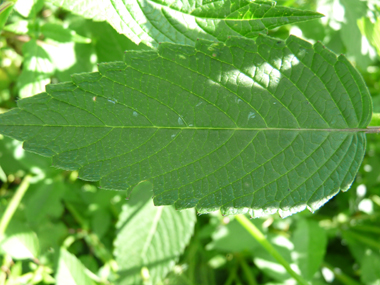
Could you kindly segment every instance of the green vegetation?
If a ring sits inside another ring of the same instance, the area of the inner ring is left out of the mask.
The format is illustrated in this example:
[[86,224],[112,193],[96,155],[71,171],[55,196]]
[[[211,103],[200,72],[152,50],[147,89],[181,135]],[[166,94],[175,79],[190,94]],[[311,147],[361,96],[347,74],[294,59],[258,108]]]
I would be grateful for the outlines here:
[[277,4],[267,1],[123,1],[20,0],[0,2],[0,181],[0,254],[2,258],[0,284],[297,284],[380,284],[380,176],[378,127],[380,123],[380,7],[373,1],[281,1]]

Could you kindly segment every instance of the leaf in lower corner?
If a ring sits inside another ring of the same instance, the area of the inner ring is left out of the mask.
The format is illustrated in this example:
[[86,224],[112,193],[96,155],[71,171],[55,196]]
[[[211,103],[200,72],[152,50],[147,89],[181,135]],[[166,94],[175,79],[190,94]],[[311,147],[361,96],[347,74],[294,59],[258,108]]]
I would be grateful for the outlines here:
[[35,259],[39,257],[40,250],[39,241],[35,232],[32,231],[28,226],[23,223],[16,220],[12,220],[7,229],[4,236],[0,238],[0,253],[9,255],[15,259]]
[[145,284],[144,281],[149,283],[156,284],[165,277],[175,264],[187,245],[193,233],[196,219],[194,210],[177,211],[172,207],[155,207],[152,202],[151,197],[152,193],[150,183],[141,183],[136,188],[137,193],[133,195],[133,199],[124,206],[117,225],[118,233],[115,242],[115,252],[116,260],[119,265],[119,272],[120,278],[118,285],[137,284]]
[[175,205],[177,209],[196,207],[202,213],[221,209],[226,215],[249,211],[253,217],[278,211],[282,217],[308,208],[313,212],[339,192],[350,187],[364,155],[366,139],[364,132],[371,116],[371,99],[362,77],[343,55],[338,57],[319,43],[313,45],[291,35],[286,42],[260,35],[256,41],[240,38],[230,38],[225,44],[200,40],[195,47],[172,44],[162,44],[158,51],[133,51],[126,53],[125,61],[100,64],[98,73],[73,75],[73,82],[47,86],[46,93],[18,101],[18,108],[0,115],[0,133],[24,141],[24,149],[46,156],[53,156],[53,166],[69,170],[79,170],[79,178],[91,181],[100,181],[101,188],[131,191],[140,181],[148,180],[154,184],[154,200],[156,205]]
[[87,275],[85,271],[86,269],[81,262],[77,259],[75,255],[72,254],[62,247],[59,252],[59,256],[58,258],[55,279],[57,285],[92,285],[94,284],[90,278]]
[[159,42],[171,42],[194,45],[198,38],[213,40],[225,41],[228,36],[241,36],[249,38],[255,37],[260,33],[264,33],[271,29],[288,24],[319,18],[324,16],[318,13],[286,7],[278,6],[273,1],[251,1],[247,0],[237,1],[207,1],[203,3],[195,1],[167,1],[143,0],[133,1],[117,0],[99,1],[98,5],[94,5],[90,2],[74,0],[48,0],[55,4],[87,18],[94,18],[98,20],[106,20],[120,33],[124,34],[137,44],[142,42],[152,47],[157,47]]

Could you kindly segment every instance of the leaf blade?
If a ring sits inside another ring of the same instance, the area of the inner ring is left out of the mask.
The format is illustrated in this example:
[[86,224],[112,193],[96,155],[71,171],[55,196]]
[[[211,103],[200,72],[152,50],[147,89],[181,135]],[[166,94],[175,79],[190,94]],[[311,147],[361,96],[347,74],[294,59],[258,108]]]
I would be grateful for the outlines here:
[[47,86],[47,92],[19,103],[19,108],[0,116],[1,133],[25,141],[24,148],[53,158],[53,165],[70,170],[79,169],[79,177],[91,181],[100,181],[100,186],[107,189],[130,190],[142,180],[153,181],[156,205],[175,204],[178,209],[196,207],[201,213],[220,209],[226,213],[250,212],[254,216],[279,211],[282,217],[307,208],[314,211],[341,190],[347,190],[352,183],[363,156],[365,148],[364,127],[369,123],[371,112],[370,96],[360,75],[343,56],[337,57],[318,43],[313,46],[293,36],[284,42],[261,35],[256,42],[239,38],[230,38],[226,44],[200,41],[195,48],[183,45],[161,44],[159,51],[134,51],[126,54],[125,62],[104,63],[99,66],[99,73],[73,75],[73,82]]

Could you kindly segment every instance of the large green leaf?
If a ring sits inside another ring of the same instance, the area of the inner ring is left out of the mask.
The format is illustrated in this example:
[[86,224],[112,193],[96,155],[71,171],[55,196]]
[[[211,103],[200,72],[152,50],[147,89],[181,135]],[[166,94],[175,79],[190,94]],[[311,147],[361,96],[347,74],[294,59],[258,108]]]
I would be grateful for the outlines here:
[[199,40],[196,47],[163,43],[157,51],[136,51],[126,53],[125,62],[99,64],[99,73],[73,75],[73,82],[47,86],[47,92],[18,102],[19,108],[0,115],[0,133],[25,141],[24,149],[46,156],[53,156],[53,164],[57,167],[70,170],[78,169],[80,178],[91,181],[100,181],[101,188],[131,191],[141,180],[150,180],[154,186],[154,200],[156,205],[175,204],[177,209],[196,207],[202,214],[220,208],[226,214],[251,211],[253,216],[280,211],[280,215],[285,216],[304,209],[315,210],[340,191],[349,189],[361,162],[365,149],[365,132],[371,116],[371,99],[362,78],[343,55],[337,57],[319,43],[314,45],[292,36],[286,42],[260,35],[256,41],[240,38],[230,38],[225,44]]
[[177,211],[172,207],[155,207],[152,202],[151,197],[151,186],[147,183],[142,183],[137,186],[138,193],[133,194],[134,198],[123,207],[117,226],[119,231],[115,243],[115,252],[116,260],[119,265],[119,272],[120,278],[117,284],[122,285],[130,284],[134,285],[141,284],[157,284],[169,271],[173,267],[188,243],[193,232],[196,219],[194,210]]
[[277,6],[275,2],[267,1],[231,0],[221,1],[217,0],[203,1],[143,0],[136,0],[132,1],[124,0],[91,1],[83,0],[48,0],[53,3],[80,15],[97,20],[106,20],[120,33],[124,34],[137,44],[141,42],[153,47],[157,47],[159,42],[170,42],[193,45],[198,38],[213,40],[225,41],[228,36],[242,36],[250,38],[255,37],[260,33],[283,25],[322,17],[319,13]]

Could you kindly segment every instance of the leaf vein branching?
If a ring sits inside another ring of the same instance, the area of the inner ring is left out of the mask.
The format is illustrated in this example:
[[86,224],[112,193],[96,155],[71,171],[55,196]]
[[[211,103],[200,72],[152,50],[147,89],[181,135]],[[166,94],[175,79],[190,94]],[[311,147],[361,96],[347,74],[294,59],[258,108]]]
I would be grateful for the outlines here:
[[[108,77],[105,77],[108,79],[124,86],[127,88],[131,89],[138,92],[139,93],[143,94],[147,97],[152,99],[152,100],[156,101],[165,107],[169,109],[174,113],[179,116],[186,126],[187,126],[186,120],[174,109],[168,105],[154,97],[151,96],[147,93],[133,87],[125,84],[121,84],[120,82],[115,81]],[[149,75],[151,75],[150,74],[142,72],[141,71],[130,66],[127,67],[135,70],[142,74]],[[117,103],[121,104],[129,108],[131,108],[127,105],[119,102],[119,101],[115,103]],[[146,118],[153,124],[151,125],[154,125],[147,116]],[[155,76],[156,77],[160,79],[162,78]],[[143,113],[144,117],[146,116]],[[167,82],[171,83],[170,81]]]
[[[95,117],[96,118],[105,125],[105,122],[102,120],[97,116],[88,110],[80,107],[77,105],[75,105],[66,101],[64,101],[58,98],[51,95],[52,94],[46,93],[53,99],[51,100],[55,100],[64,104],[66,104],[73,107],[83,111]],[[82,89],[78,87],[73,90],[74,91],[76,89]],[[75,97],[76,99],[76,96]],[[79,126],[79,123],[78,124]]]
[[[349,152],[345,152],[345,155],[341,157],[339,163],[335,163],[337,164],[336,166],[325,179],[326,180],[323,180],[320,187],[316,190],[315,190],[313,194],[306,202],[307,205],[315,193],[317,193],[320,188],[323,187],[324,183],[329,179],[330,179],[333,174],[335,174],[335,171],[340,167],[341,163],[345,160],[346,156],[349,156],[350,154]],[[341,189],[341,185],[340,184],[338,189],[331,189],[336,193]],[[347,149],[349,149],[353,142],[353,137],[351,137],[351,141],[349,145],[348,147],[347,145]],[[310,177],[311,177],[317,173],[317,171],[310,175]],[[324,165],[329,162],[330,161],[326,161]],[[297,188],[297,189],[302,186],[302,184]],[[336,149],[339,150],[339,149],[340,148]],[[330,193],[332,192],[331,190]]]
[[[134,151],[135,151],[149,142],[156,134],[159,130],[158,128],[154,133],[141,144],[132,149],[129,150],[123,153],[116,156],[111,157],[106,159],[99,159],[95,161],[89,162],[89,163],[84,165],[80,168],[77,170],[79,171],[82,169],[95,162],[101,162],[110,161],[112,160],[123,156]],[[111,129],[106,135],[97,141],[91,144],[90,144],[78,149],[79,150],[83,148],[86,148],[102,140],[107,136],[108,136],[113,129]],[[103,148],[103,152],[105,151]],[[121,136],[121,133],[120,134]]]
[[[238,70],[243,74],[249,78],[254,82],[260,86],[266,91],[276,100],[281,103],[281,105],[291,113],[296,121],[297,121],[298,126],[300,127],[300,125],[298,121],[297,116],[295,116],[293,112],[290,111],[288,107],[283,104],[281,100],[276,97],[271,91],[256,80],[252,77],[241,70],[236,66],[233,64],[218,59],[218,61],[222,62],[225,64],[232,66]],[[246,103],[254,110],[258,113],[263,120],[267,127],[267,125],[266,120],[257,109],[256,109],[249,103],[243,98],[233,92],[233,91],[229,90]],[[257,55],[259,55],[265,62],[265,60],[257,51]],[[243,50],[248,53],[252,53],[251,51]],[[202,52],[204,54],[210,57],[211,58],[210,56]],[[274,69],[276,69],[272,67],[274,66],[271,67]],[[241,48],[240,45],[239,48]]]
[[[191,69],[188,67],[183,65],[176,62],[175,63],[190,71],[194,72],[203,77],[206,78],[211,81],[220,86],[224,87],[225,89],[233,94],[239,98],[256,112],[262,119],[266,126],[267,126],[266,122],[264,118],[256,108],[255,108],[248,102],[243,98],[236,93],[220,82],[217,82],[211,78],[201,73],[196,70]],[[184,89],[184,90],[189,92],[195,96],[200,98],[204,100],[218,109],[231,119],[232,122],[237,126],[237,125],[234,119],[230,117],[230,115],[225,112],[225,111],[221,109],[215,104],[209,101],[204,97],[201,97],[191,91],[187,90],[183,88]],[[207,56],[209,56],[208,55],[198,50],[196,51],[199,52]],[[233,66],[236,68],[238,67]]]
[[[330,93],[330,96],[335,105],[342,115],[345,120],[346,119],[339,106],[335,100],[333,94]],[[304,66],[306,68],[311,72],[314,74],[315,74],[311,67],[308,66],[304,61],[304,60],[298,57],[297,58]],[[330,90],[329,89],[324,81],[320,79],[320,77],[313,75],[325,86],[326,90]],[[318,111],[316,110],[317,113],[321,115],[321,116],[329,126],[331,126],[330,125]],[[314,51],[313,57],[314,59],[314,55],[316,52],[313,45],[313,53]],[[293,50],[292,51],[288,45],[289,50],[291,50],[295,55],[295,53]],[[349,126],[346,121],[347,127]],[[302,94],[304,93],[300,90],[300,91]],[[307,96],[304,97],[307,98]],[[311,101],[310,104],[312,104]],[[298,89],[298,86],[297,87]]]
[[[349,137],[346,137],[341,143],[339,146],[321,166],[317,168],[317,170],[308,176],[309,178],[304,180],[297,188],[293,189],[282,198],[282,202],[283,201],[290,195],[295,191],[299,189],[302,185],[304,185],[306,181],[312,178],[313,176],[314,175],[319,172],[321,168],[325,166],[326,164],[330,162],[333,156],[337,154],[335,153],[341,149],[341,148],[345,143]],[[339,164],[337,166],[333,171],[330,171],[330,175],[323,181],[322,180],[321,186],[323,186],[324,182],[326,182],[331,176],[331,175],[335,173],[335,171],[342,161],[344,160],[345,156],[342,156],[342,157]],[[346,148],[348,149],[352,142],[353,138],[353,136],[351,136],[351,142],[349,146]],[[349,152],[345,152],[347,156],[347,154]],[[314,194],[316,192],[315,190]]]
[[[165,37],[167,38],[172,42],[179,42],[174,39],[172,39],[169,35],[165,34],[162,30],[157,27],[151,19],[149,19],[147,13],[145,13],[143,12],[144,15],[146,20],[149,21],[150,24]],[[138,5],[141,11],[144,11],[144,9],[142,8],[140,3],[139,0],[136,0],[136,2]],[[149,35],[149,32],[146,31],[142,28],[146,26],[145,25],[141,27],[141,24],[140,26],[144,31],[146,33]],[[153,40],[156,42],[157,42],[156,39]],[[163,12],[160,9],[161,13]],[[126,6],[128,6],[127,4]],[[154,37],[156,38],[158,37]]]
[[[257,192],[262,189],[263,189],[272,183],[276,182],[277,181],[295,169],[303,163],[304,163],[307,158],[305,160],[301,160],[301,162],[296,165],[295,165],[285,173],[256,190],[252,192],[238,197],[233,199],[232,202],[236,200],[237,199],[239,199],[250,196],[252,195],[252,201],[250,206],[251,208],[253,207],[254,197],[253,195]],[[259,168],[264,166],[264,164],[263,164],[254,169],[249,173],[228,185],[227,185],[222,188],[225,188],[253,173],[253,172]],[[289,145],[280,152],[274,157],[269,160],[271,160],[276,157],[280,155],[287,150],[288,147],[292,147],[292,144],[298,136],[298,134]],[[327,141],[328,137],[327,135],[325,139],[308,157],[309,158],[310,157],[317,151],[322,147],[323,143]],[[221,207],[225,206],[229,203],[222,205]]]
[[[215,20],[234,21],[260,21],[263,19],[265,19],[263,17],[250,19],[226,19],[224,16],[220,18],[203,17],[199,16],[195,16],[189,13],[178,10],[158,2],[150,0],[146,1],[149,2],[153,2],[155,5],[168,8],[176,12],[194,17],[195,18],[207,20]],[[266,20],[267,19],[283,19],[283,15],[279,16],[265,17]],[[295,16],[289,15],[288,18],[295,17],[301,18],[304,17],[311,17],[309,16]],[[256,5],[256,4],[251,2],[249,5],[252,4]],[[270,5],[261,3],[261,5]],[[316,17],[319,17],[317,14]]]
[[[330,92],[331,97],[341,114],[343,118],[346,123],[347,127],[349,127],[349,124],[346,117],[343,112],[343,111],[335,100],[334,92],[337,88],[337,85],[336,88]],[[314,66],[313,65],[315,59],[315,55],[317,54],[321,56],[315,49],[313,44],[313,49],[314,53],[312,58],[312,62],[310,66]],[[340,83],[342,83],[342,86],[347,90],[344,85],[341,81],[337,73],[336,74],[335,66],[331,64],[327,61],[328,64],[331,65],[334,71],[338,78]],[[325,86],[326,90],[330,91],[326,84],[324,80],[320,80],[323,84]],[[322,76],[318,76],[317,78],[322,78],[324,74],[331,70],[328,69],[327,68]],[[347,94],[350,100],[352,107],[353,105],[353,101],[352,103],[351,97],[347,91]],[[308,85],[310,82],[309,80]],[[358,120],[357,120],[358,122],[360,121]],[[357,113],[356,116],[357,118]]]
[[[233,136],[234,136],[235,132],[232,132],[230,136],[220,145],[216,148],[210,152],[209,152],[193,161],[192,161],[189,163],[181,166],[177,168],[173,168],[173,169],[167,172],[163,173],[160,174],[151,178],[152,179],[154,179],[163,175],[165,175],[189,166],[198,162],[216,152],[219,150],[228,143]],[[203,177],[199,179],[192,182],[193,183],[199,181],[205,177],[203,175]],[[175,188],[171,189],[168,189],[162,192],[163,193],[174,189]],[[192,184],[190,183],[182,186],[181,187],[181,188],[185,186]],[[256,133],[256,135],[252,140],[258,135]],[[208,174],[211,175],[212,173]]]
[[[296,140],[299,135],[298,133],[289,144],[282,150],[269,159],[268,161],[263,164],[262,164],[251,170],[245,174],[241,177],[235,180],[224,186],[223,187],[223,188],[216,190],[211,193],[210,193],[203,197],[201,198],[203,199],[218,192],[219,191],[228,187],[239,181],[250,175],[252,175],[252,173],[261,167],[265,166],[264,165],[280,155],[284,152],[290,147],[292,147],[292,143]],[[258,190],[242,196],[233,199],[228,203],[232,202],[239,198],[247,196],[252,195],[256,192],[262,188],[258,189]],[[227,202],[227,204],[221,205],[221,207],[222,207],[228,204]],[[253,142],[254,141],[250,142],[253,143]]]
[[135,165],[145,160],[147,160],[149,159],[160,152],[166,148],[175,141],[176,137],[175,139],[170,140],[167,144],[163,146],[155,152],[151,154],[150,155],[145,157],[143,160],[135,162],[135,163],[125,166],[122,167],[117,169],[113,169],[113,171],[104,175],[99,178],[102,179],[105,177],[109,176],[113,173],[121,170]]
[[[225,163],[221,166],[216,169],[212,172],[206,175],[187,184],[181,185],[181,187],[177,188],[173,188],[164,190],[159,194],[161,195],[174,189],[178,189],[179,192],[181,188],[182,188],[195,183],[202,180],[202,179],[207,178],[218,171],[226,166],[233,160],[241,155],[252,143],[259,133],[258,131],[255,135],[246,145],[238,154],[231,158]],[[184,167],[195,163],[206,157],[209,157],[209,155],[215,152],[221,148],[223,146],[233,137],[234,133],[232,133],[225,143],[220,146],[216,149],[204,156],[192,162],[187,165],[183,166]],[[204,198],[212,194],[214,193],[211,193],[204,196]],[[183,167],[178,168],[179,169]],[[172,171],[168,172],[169,173]],[[152,177],[155,178],[157,177]]]
[[[119,17],[119,20],[124,23],[123,29],[128,29],[128,31],[133,33],[138,39],[140,39],[139,34],[138,34],[132,29],[128,27],[130,27],[130,23],[125,22],[125,19],[128,17],[124,17],[124,16],[120,14],[120,10],[118,9],[117,8],[112,0],[107,0],[110,1],[112,6]],[[129,5],[125,5],[125,7],[131,17],[135,22],[137,25],[137,22],[132,13],[129,11],[128,6]],[[143,28],[139,25],[141,28],[141,29]],[[146,33],[145,30],[144,32]],[[96,3],[95,1],[94,3]]]
[[[134,69],[146,75],[148,75],[165,81],[175,86],[176,86],[189,93],[196,97],[197,97],[205,101],[211,105],[218,109],[224,114],[231,119],[231,120],[237,127],[236,123],[228,114],[215,104],[211,102],[204,97],[202,97],[191,91],[182,86],[181,85],[167,79],[161,78],[160,77],[153,74],[149,73],[142,72],[136,69]],[[182,116],[171,108],[172,107],[167,106],[169,108],[175,112],[183,121],[188,127],[188,125]],[[165,104],[163,102],[162,104],[166,106]],[[144,93],[140,91],[141,93],[146,94]],[[133,69],[135,68],[130,67]]]
[[[194,42],[194,39],[191,38],[184,33],[183,33],[177,28],[172,24],[170,20],[166,14],[166,12],[163,7],[161,11],[164,17],[167,21],[172,27],[174,29],[179,33],[192,42]],[[177,41],[172,41],[175,42],[179,42]]]

